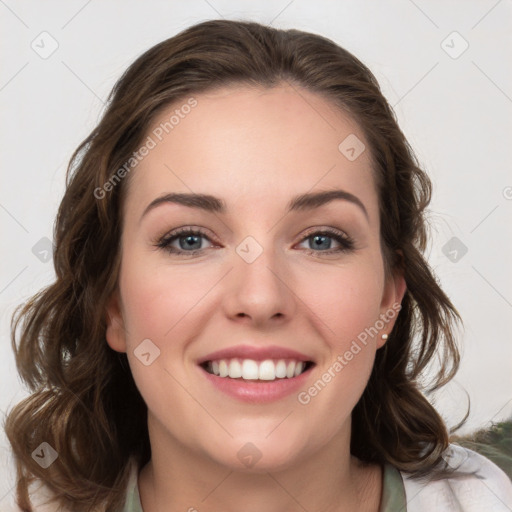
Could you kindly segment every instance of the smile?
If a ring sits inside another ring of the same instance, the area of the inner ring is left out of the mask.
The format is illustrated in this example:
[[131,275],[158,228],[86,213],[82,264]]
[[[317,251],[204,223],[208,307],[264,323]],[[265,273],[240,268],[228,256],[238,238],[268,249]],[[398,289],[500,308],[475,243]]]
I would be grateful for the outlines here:
[[251,359],[231,358],[206,361],[201,365],[208,373],[222,378],[257,381],[273,381],[279,379],[290,379],[297,377],[310,368],[314,364],[310,361],[300,361],[292,359],[267,359],[260,361]]
[[254,404],[263,404],[289,398],[304,388],[316,363],[313,355],[300,352],[290,347],[276,345],[251,343],[247,343],[229,346],[204,355],[196,360],[197,367],[206,381],[209,388],[225,397],[233,398],[240,402],[246,402]]

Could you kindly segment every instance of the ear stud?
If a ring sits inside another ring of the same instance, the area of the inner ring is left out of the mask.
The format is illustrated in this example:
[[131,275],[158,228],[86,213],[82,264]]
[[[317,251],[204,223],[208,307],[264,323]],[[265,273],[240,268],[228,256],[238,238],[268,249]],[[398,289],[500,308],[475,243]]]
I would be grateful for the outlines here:
[[389,334],[384,333],[386,334],[382,334],[381,338],[384,340],[387,340],[389,336],[387,335]]

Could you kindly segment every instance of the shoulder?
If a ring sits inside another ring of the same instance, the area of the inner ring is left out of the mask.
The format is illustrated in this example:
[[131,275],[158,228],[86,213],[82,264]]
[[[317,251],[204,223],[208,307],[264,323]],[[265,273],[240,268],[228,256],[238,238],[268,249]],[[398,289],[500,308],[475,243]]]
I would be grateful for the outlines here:
[[426,511],[445,512],[510,512],[512,508],[512,482],[502,469],[485,457],[469,449],[450,443],[444,457],[449,466],[455,470],[454,475],[443,479],[435,480],[428,477],[421,479],[413,479],[405,473],[402,473],[407,503],[407,512],[422,512]]

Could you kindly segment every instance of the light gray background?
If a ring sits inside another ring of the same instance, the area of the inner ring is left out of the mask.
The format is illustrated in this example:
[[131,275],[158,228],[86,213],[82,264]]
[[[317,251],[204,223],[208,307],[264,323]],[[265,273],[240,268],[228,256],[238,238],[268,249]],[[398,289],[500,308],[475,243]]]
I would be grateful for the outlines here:
[[[472,411],[464,433],[512,414],[512,349],[510,329],[512,314],[512,246],[510,225],[512,218],[512,138],[512,75],[509,62],[512,48],[512,5],[510,0],[454,1],[399,0],[393,1],[324,1],[284,0],[268,2],[220,0],[170,1],[26,1],[0,0],[0,31],[2,38],[0,77],[0,102],[2,111],[0,215],[2,258],[0,273],[1,336],[0,353],[0,409],[2,414],[26,395],[16,372],[9,337],[9,321],[14,307],[54,279],[52,261],[43,262],[31,251],[44,238],[51,239],[54,219],[64,188],[65,168],[72,152],[98,122],[107,94],[125,68],[144,50],[194,23],[212,18],[247,19],[268,23],[279,28],[297,28],[326,35],[358,56],[376,75],[388,100],[394,107],[401,126],[434,183],[434,197],[429,211],[433,237],[427,258],[465,321],[463,360],[455,382],[437,396],[438,407],[451,426],[462,418],[467,403],[465,389],[471,398]],[[7,442],[2,432],[0,439],[0,511],[9,503],[14,474]],[[449,252],[444,245],[454,236],[468,248],[467,254]],[[51,50],[52,38],[59,44],[57,50],[45,60],[37,53]]]

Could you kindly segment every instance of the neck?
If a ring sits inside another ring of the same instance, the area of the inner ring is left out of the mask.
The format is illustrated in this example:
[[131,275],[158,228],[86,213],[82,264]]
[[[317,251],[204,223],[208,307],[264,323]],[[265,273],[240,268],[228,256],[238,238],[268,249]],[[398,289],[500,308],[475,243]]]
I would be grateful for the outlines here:
[[254,471],[225,466],[169,436],[169,432],[150,417],[148,421],[152,443],[152,458],[139,474],[138,487],[144,512],[212,512],[220,510],[227,512],[261,512],[300,512],[314,510],[329,512],[365,511],[378,512],[382,488],[382,473],[379,466],[364,464],[350,454],[350,426],[313,453],[296,457],[285,468]]

